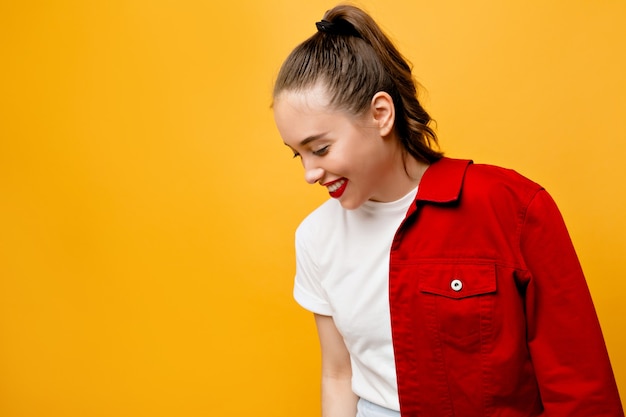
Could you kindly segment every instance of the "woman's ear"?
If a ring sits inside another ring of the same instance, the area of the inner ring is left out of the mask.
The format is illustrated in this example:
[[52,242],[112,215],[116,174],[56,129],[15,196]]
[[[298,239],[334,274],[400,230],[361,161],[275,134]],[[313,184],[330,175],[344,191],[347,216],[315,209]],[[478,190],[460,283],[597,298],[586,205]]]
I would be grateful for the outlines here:
[[373,97],[371,103],[371,110],[375,123],[378,125],[380,136],[385,137],[389,135],[393,130],[395,122],[395,108],[392,97],[386,92],[381,91],[376,93]]

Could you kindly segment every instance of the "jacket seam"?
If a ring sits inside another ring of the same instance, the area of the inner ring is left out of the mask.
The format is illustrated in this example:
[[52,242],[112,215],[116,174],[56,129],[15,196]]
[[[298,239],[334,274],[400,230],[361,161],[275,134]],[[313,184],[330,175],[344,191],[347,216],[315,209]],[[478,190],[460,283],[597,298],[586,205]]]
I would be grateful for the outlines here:
[[517,228],[516,245],[518,261],[519,265],[523,271],[529,271],[529,269],[524,258],[522,247],[522,237],[523,233],[527,220],[528,214],[530,207],[537,197],[540,192],[544,190],[543,188],[539,188],[534,191],[526,204],[522,208],[519,215],[519,223]]

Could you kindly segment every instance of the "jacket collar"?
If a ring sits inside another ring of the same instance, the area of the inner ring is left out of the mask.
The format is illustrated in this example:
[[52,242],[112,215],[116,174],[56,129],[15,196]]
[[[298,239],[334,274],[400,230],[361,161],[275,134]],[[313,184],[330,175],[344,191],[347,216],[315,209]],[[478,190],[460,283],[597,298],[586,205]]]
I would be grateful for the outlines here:
[[473,161],[469,160],[453,159],[445,157],[430,165],[424,174],[420,182],[415,202],[449,203],[457,201],[460,196],[466,171]]

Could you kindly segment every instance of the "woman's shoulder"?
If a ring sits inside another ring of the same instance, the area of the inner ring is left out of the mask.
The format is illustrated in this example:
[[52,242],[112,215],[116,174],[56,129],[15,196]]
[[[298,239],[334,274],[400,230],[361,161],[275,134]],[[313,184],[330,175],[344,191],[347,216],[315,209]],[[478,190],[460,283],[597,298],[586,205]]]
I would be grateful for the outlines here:
[[514,169],[485,163],[472,163],[468,169],[469,179],[471,180],[484,182],[486,184],[490,184],[509,183],[513,185],[521,187],[540,188],[541,186],[531,179]]
[[343,212],[344,210],[336,200],[332,199],[328,199],[310,213],[302,220],[297,229],[296,234],[298,236],[310,238],[331,231],[336,228],[337,224],[343,217]]
[[537,193],[544,189],[541,185],[516,171],[516,170],[499,166],[487,164],[478,163],[469,165],[464,181],[463,192],[467,195],[482,196],[490,200],[505,198],[515,200],[522,204],[528,204]]
[[423,176],[418,195],[419,200],[440,203],[452,202],[461,199],[487,199],[511,197],[510,198],[526,200],[543,188],[539,184],[520,174],[515,170],[494,165],[480,163],[476,163],[468,159],[457,159],[445,157],[431,165]]
[[537,183],[514,169],[504,167],[485,163],[471,163],[468,168],[468,174],[473,176],[469,179],[481,181],[487,184],[505,182],[515,184],[520,186],[539,187]]

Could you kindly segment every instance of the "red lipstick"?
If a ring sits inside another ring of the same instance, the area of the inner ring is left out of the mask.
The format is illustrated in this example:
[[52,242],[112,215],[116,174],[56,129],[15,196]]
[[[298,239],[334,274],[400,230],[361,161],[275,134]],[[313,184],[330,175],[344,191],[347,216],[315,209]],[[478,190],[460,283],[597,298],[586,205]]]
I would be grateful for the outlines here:
[[347,186],[348,182],[347,178],[342,178],[322,185],[326,186],[329,191],[330,196],[333,198],[340,198],[344,192]]

